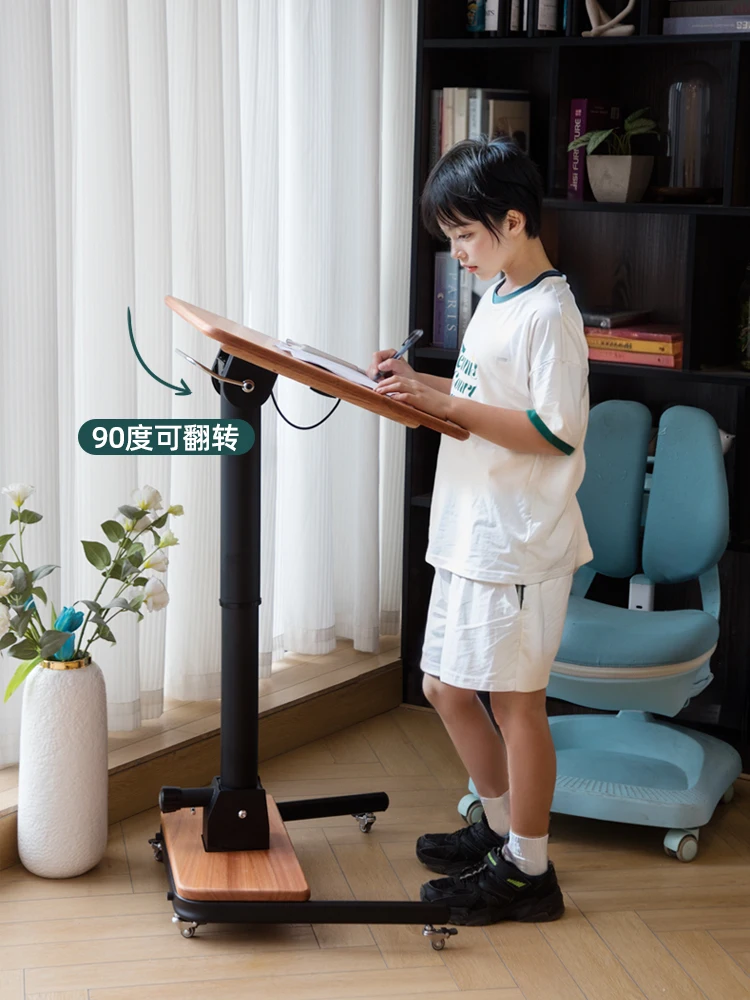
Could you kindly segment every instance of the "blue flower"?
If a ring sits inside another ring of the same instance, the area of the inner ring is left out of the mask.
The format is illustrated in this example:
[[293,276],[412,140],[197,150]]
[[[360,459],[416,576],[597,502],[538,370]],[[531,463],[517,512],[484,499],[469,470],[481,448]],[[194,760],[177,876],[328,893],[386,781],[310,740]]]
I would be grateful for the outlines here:
[[24,610],[28,610],[34,608],[35,608],[35,602],[33,597],[30,597],[23,606]]
[[[61,631],[74,633],[81,625],[84,619],[84,613],[76,610],[72,607],[64,607],[58,616],[54,624],[53,628]],[[70,659],[74,652],[75,646],[75,636],[71,635],[62,648],[55,654],[53,658],[59,661],[64,661]]]

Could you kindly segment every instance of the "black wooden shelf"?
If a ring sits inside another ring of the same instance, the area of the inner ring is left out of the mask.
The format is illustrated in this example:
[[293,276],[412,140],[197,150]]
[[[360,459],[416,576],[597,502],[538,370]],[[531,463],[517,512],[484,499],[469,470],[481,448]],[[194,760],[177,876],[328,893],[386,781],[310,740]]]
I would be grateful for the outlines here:
[[[684,331],[684,370],[590,360],[590,405],[609,399],[631,399],[649,407],[655,427],[666,408],[681,405],[703,408],[735,439],[726,457],[731,529],[729,548],[721,563],[722,601],[719,644],[710,665],[717,681],[692,704],[696,713],[708,708],[717,712],[717,736],[742,730],[750,767],[750,680],[736,665],[750,662],[750,616],[741,614],[750,601],[750,374],[734,366],[740,291],[750,252],[750,32],[672,36],[660,34],[670,0],[642,0],[632,19],[639,34],[623,37],[470,38],[465,33],[466,4],[461,0],[418,0],[409,327],[426,330],[425,344],[410,351],[410,362],[420,371],[449,378],[459,352],[429,345],[433,329],[435,252],[444,249],[420,224],[419,197],[431,167],[431,92],[447,87],[527,90],[530,102],[529,153],[539,167],[546,192],[541,236],[551,262],[565,274],[582,312],[601,308],[649,310],[655,322],[674,324]],[[585,201],[567,199],[570,102],[587,95],[610,101],[625,113],[648,107],[662,135],[660,139],[645,137],[636,151],[655,155],[651,186],[640,203],[597,203],[587,185]],[[431,495],[441,435],[421,427],[406,431],[402,627],[403,701],[408,704],[426,704],[422,693],[421,650],[433,572],[424,558],[428,542]],[[690,64],[707,63],[718,90],[711,94],[712,134],[710,154],[706,157],[704,184],[717,204],[656,200],[668,182],[669,87]],[[669,598],[684,608],[695,595],[686,587],[678,593],[670,588]],[[589,22],[578,0],[583,24]]]
[[750,42],[750,32],[734,32],[730,33],[702,33],[691,35],[667,35],[655,34],[614,37],[601,36],[596,38],[559,36],[530,38],[524,37],[489,38],[436,38],[423,40],[423,47],[427,49],[505,49],[509,48],[532,49],[566,48],[570,47],[595,49],[606,47],[677,45],[694,45],[702,43],[716,44],[714,43]]
[[702,215],[701,216],[750,218],[750,206],[717,205],[696,203],[656,202],[629,202],[625,203],[609,202],[600,202],[588,200],[577,200],[552,196],[544,199],[544,206],[549,209],[561,211],[608,212],[619,212],[633,214]]

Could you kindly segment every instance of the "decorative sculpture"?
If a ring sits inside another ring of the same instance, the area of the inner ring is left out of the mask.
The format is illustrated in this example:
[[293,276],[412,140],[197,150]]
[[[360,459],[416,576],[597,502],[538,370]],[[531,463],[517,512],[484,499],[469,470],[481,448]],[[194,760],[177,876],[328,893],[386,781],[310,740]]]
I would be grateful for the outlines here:
[[627,6],[618,14],[611,18],[596,0],[586,0],[586,8],[591,24],[591,29],[582,32],[583,37],[594,37],[606,34],[608,35],[627,36],[633,34],[635,30],[635,25],[621,23],[628,14],[634,9],[636,0],[628,0]]

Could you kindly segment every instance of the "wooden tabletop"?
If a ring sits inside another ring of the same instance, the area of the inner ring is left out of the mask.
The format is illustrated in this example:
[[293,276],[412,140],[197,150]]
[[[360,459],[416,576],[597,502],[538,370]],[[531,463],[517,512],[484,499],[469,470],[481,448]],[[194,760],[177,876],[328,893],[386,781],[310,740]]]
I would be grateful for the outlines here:
[[165,301],[172,310],[205,335],[217,341],[227,353],[366,409],[412,428],[424,426],[459,440],[467,440],[470,432],[456,424],[423,412],[407,404],[377,393],[371,388],[354,383],[331,372],[295,358],[275,346],[276,339],[179,299],[167,295]]

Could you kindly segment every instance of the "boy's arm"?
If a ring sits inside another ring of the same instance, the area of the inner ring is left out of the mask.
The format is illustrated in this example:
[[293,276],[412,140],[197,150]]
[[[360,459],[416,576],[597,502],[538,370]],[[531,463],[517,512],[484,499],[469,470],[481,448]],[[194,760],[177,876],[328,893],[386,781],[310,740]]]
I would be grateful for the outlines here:
[[446,418],[458,424],[477,436],[508,449],[532,454],[549,455],[569,454],[572,449],[553,435],[539,419],[534,411],[513,410],[490,405],[451,395],[448,405]]

